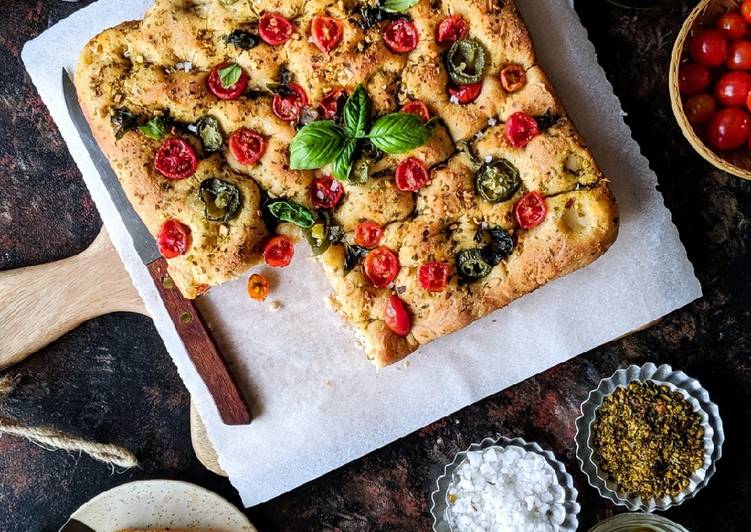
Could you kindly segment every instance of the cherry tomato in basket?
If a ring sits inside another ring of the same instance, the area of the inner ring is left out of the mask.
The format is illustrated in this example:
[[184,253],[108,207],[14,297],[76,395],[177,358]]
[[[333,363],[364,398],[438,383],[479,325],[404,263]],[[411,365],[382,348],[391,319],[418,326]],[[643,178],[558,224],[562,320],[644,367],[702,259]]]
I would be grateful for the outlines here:
[[436,40],[438,44],[443,46],[452,44],[456,41],[467,37],[469,30],[469,23],[460,15],[453,15],[445,18],[438,24],[436,31]]
[[515,207],[515,214],[517,222],[521,228],[528,229],[539,225],[545,218],[547,211],[547,207],[545,199],[538,191],[532,191],[524,195],[517,203]]
[[751,1],[745,0],[740,7],[740,12],[742,16],[746,22],[751,23]]
[[518,148],[523,148],[535,137],[540,133],[538,125],[533,117],[523,112],[516,112],[509,116],[506,122],[506,126],[505,130],[506,136],[512,146]]
[[311,31],[313,39],[313,43],[323,52],[329,52],[335,49],[339,44],[343,36],[343,25],[342,21],[323,15],[316,15],[311,23]]
[[747,112],[743,110],[735,108],[725,108],[717,112],[713,117],[709,123],[706,130],[706,138],[709,145],[714,149],[722,151],[730,150],[738,148],[744,145],[748,139],[751,131],[751,115]]
[[340,88],[336,88],[327,92],[320,101],[319,107],[324,118],[329,119],[333,119],[341,115],[346,99],[346,93],[344,89]]
[[379,224],[371,221],[367,221],[358,223],[355,229],[355,243],[360,246],[368,249],[373,248],[378,245],[383,235],[383,230]]
[[198,165],[198,158],[195,149],[185,140],[178,138],[169,138],[164,141],[155,154],[154,163],[155,169],[161,174],[169,179],[177,180],[189,177],[195,173]]
[[337,180],[330,176],[324,176],[313,179],[310,186],[310,193],[311,201],[314,207],[322,209],[332,209],[340,202],[344,195],[345,191],[343,185]]
[[727,68],[731,70],[751,70],[751,41],[745,40],[739,40],[730,43],[729,53],[726,63]]
[[364,264],[364,270],[366,276],[374,287],[379,288],[387,287],[396,277],[400,269],[399,261],[397,255],[387,247],[381,246],[370,252],[365,259]]
[[712,29],[705,29],[692,38],[689,45],[691,56],[697,62],[710,67],[716,67],[724,64],[726,60],[728,52],[728,43],[722,32]]
[[421,118],[423,122],[427,122],[430,118],[430,113],[426,104],[418,99],[413,101],[409,102],[402,107],[401,111],[407,113],[415,114]]
[[229,147],[232,154],[239,163],[245,165],[250,165],[256,163],[263,155],[267,148],[267,141],[264,136],[256,132],[246,128],[240,128],[231,135],[229,139]]
[[682,94],[689,95],[697,94],[703,92],[710,83],[711,79],[711,75],[708,69],[703,65],[696,63],[686,63],[679,68],[679,89]]
[[448,85],[448,92],[453,103],[464,104],[468,104],[476,100],[482,91],[483,84],[482,80],[478,83],[461,85]]
[[303,88],[298,83],[290,83],[286,88],[285,94],[275,94],[272,101],[272,110],[276,116],[285,121],[290,122],[297,121],[303,108],[308,104],[308,98]]
[[715,86],[715,97],[719,105],[735,107],[744,107],[746,104],[747,97],[751,89],[751,73],[739,72],[730,72],[725,74],[720,78]]
[[416,48],[419,38],[416,26],[408,19],[404,18],[400,18],[388,24],[384,31],[383,38],[386,45],[393,53],[404,53],[409,52]]
[[432,292],[442,292],[448,283],[449,271],[449,265],[445,263],[437,261],[432,261],[421,265],[418,272],[418,279],[421,286],[426,290]]
[[717,108],[716,102],[712,96],[707,94],[698,94],[690,97],[684,102],[684,110],[689,122],[696,125],[705,124],[710,121]]
[[274,46],[280,45],[286,42],[291,36],[294,31],[294,26],[287,18],[280,14],[266,12],[260,19],[258,23],[258,31],[261,38],[268,44]]
[[263,275],[255,273],[250,276],[247,283],[247,292],[250,298],[262,302],[267,298],[269,291],[269,284],[267,279]]
[[411,319],[402,300],[394,294],[390,295],[385,308],[384,315],[384,321],[391,331],[400,336],[406,336],[411,331]]
[[191,244],[191,231],[188,226],[175,219],[169,219],[163,223],[157,238],[160,253],[167,259],[171,259],[186,253]]
[[734,40],[739,39],[745,36],[747,32],[748,26],[747,22],[740,13],[733,11],[729,11],[720,16],[716,24],[717,29],[721,31],[727,39]]
[[[229,100],[235,99],[242,95],[247,85],[249,79],[246,73],[242,70],[240,66],[233,63],[226,62],[215,66],[211,71],[208,78],[208,85],[210,92],[220,99]],[[222,73],[231,68],[236,68],[240,70],[239,78],[233,83],[225,87],[222,81]]]
[[279,235],[271,238],[266,244],[263,251],[263,255],[266,265],[274,267],[285,267],[289,265],[294,255],[294,246],[290,238],[283,235]]
[[405,192],[416,192],[428,184],[430,180],[428,172],[424,164],[418,159],[414,157],[408,157],[400,162],[396,169],[395,178],[396,185],[399,190]]
[[516,92],[520,90],[525,86],[527,81],[526,70],[521,65],[515,64],[510,64],[503,68],[500,73],[500,78],[503,88],[508,92]]

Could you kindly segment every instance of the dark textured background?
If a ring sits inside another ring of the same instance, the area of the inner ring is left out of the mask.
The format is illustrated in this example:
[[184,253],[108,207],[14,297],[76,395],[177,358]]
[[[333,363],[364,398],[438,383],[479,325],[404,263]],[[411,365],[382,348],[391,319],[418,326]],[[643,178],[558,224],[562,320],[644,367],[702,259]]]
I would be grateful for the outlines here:
[[[247,512],[262,530],[427,530],[430,526],[428,498],[436,476],[456,452],[489,435],[523,436],[553,450],[566,463],[580,492],[582,530],[618,510],[588,487],[575,462],[573,438],[578,406],[599,379],[630,363],[668,362],[701,380],[720,407],[728,436],[717,474],[696,498],[665,514],[695,531],[751,530],[748,501],[751,497],[751,365],[749,361],[749,223],[751,184],[711,168],[692,151],[671,117],[667,87],[667,64],[675,36],[693,1],[654,11],[631,11],[599,0],[579,0],[576,6],[627,114],[626,120],[658,175],[660,186],[705,292],[704,298],[667,317],[658,325],[592,351],[478,403],[302,487]],[[87,323],[7,372],[22,377],[18,391],[0,404],[3,413],[31,423],[49,424],[95,439],[122,444],[136,453],[143,465],[133,472],[115,473],[88,458],[43,450],[19,438],[0,437],[0,532],[55,531],[76,507],[103,490],[134,479],[169,478],[193,481],[240,502],[227,481],[204,470],[193,456],[189,438],[189,398],[150,320],[140,315],[112,314]],[[87,248],[102,224],[77,170],[20,62],[22,44],[86,3],[55,0],[5,0],[0,17],[0,270],[63,258]],[[14,295],[3,293],[0,302],[10,300]]]

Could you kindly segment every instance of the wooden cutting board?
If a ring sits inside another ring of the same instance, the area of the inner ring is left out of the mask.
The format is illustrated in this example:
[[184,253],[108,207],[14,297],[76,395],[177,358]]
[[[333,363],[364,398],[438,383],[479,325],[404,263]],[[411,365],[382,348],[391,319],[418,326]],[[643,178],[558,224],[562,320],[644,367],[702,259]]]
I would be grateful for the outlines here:
[[[0,337],[4,340],[0,352],[0,370],[19,362],[86,321],[111,312],[124,311],[148,314],[104,227],[91,245],[78,255],[50,263],[0,272],[0,293],[13,294],[10,303],[0,306]],[[216,454],[207,437],[205,427],[195,408],[191,405],[191,437],[196,456],[206,468],[220,475],[227,476],[219,465]]]

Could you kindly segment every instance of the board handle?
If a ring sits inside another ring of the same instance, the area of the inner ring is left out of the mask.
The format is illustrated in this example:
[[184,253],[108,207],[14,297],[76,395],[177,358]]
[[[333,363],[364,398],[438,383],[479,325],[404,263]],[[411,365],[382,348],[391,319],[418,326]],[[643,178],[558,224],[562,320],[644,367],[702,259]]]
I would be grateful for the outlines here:
[[250,409],[224,359],[218,349],[199,311],[192,300],[184,298],[167,271],[167,261],[162,257],[146,265],[161,296],[167,311],[197,371],[204,381],[216,405],[222,421],[228,425],[240,425],[249,424],[252,419]]

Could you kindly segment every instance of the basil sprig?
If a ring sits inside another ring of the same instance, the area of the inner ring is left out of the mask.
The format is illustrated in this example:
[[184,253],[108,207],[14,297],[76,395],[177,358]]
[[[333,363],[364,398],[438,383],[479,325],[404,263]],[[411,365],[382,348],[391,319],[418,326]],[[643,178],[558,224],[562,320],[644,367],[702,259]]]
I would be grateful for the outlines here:
[[268,211],[277,219],[284,222],[292,223],[306,229],[312,227],[315,221],[313,214],[309,209],[295,202],[284,200],[277,200],[267,204]]
[[139,132],[148,138],[155,140],[162,140],[166,134],[166,126],[163,120],[159,117],[156,116],[151,118],[148,122],[138,127]]
[[433,133],[433,123],[424,124],[418,116],[406,113],[392,113],[378,118],[370,129],[369,126],[372,104],[364,88],[360,84],[348,99],[343,110],[344,125],[341,127],[331,120],[323,120],[310,123],[299,130],[290,144],[290,168],[299,170],[316,169],[331,163],[333,176],[345,182],[349,179],[356,156],[368,142],[384,152],[391,154],[403,154],[423,145],[430,139]]
[[238,64],[234,63],[218,71],[221,85],[225,90],[233,86],[239,81],[242,74],[242,70]]
[[381,7],[385,12],[392,13],[403,12],[417,4],[420,0],[386,0],[382,3]]

